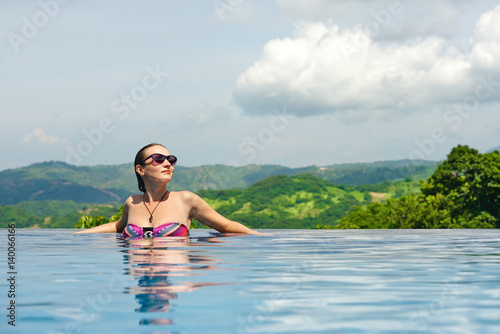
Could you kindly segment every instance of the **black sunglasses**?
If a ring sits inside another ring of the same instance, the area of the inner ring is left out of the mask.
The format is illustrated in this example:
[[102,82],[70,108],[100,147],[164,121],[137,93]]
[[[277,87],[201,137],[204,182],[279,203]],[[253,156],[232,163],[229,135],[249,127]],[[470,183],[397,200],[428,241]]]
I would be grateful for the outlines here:
[[175,155],[170,155],[166,156],[162,154],[156,153],[149,156],[144,160],[143,160],[142,164],[144,164],[147,159],[152,158],[152,165],[155,166],[165,163],[163,162],[166,160],[173,166],[175,165],[177,161],[177,157],[173,156]]

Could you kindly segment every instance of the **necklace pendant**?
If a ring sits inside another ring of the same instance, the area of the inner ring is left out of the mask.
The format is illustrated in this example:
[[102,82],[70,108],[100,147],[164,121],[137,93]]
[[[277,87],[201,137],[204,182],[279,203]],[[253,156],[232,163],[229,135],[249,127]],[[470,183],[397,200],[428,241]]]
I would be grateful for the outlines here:
[[162,197],[158,203],[155,207],[152,212],[151,212],[146,204],[144,196],[146,195],[144,193],[143,196],[143,203],[145,207],[150,214],[150,216],[149,221],[151,225],[153,222],[153,214],[165,196],[167,195],[168,191],[169,190],[167,190]]

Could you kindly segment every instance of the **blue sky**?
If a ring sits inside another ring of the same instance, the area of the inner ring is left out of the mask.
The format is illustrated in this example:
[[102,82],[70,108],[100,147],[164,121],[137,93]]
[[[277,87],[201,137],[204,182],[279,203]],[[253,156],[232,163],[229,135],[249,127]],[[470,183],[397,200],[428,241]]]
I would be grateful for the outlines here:
[[0,3],[0,94],[4,119],[0,126],[0,139],[3,143],[0,170],[56,159],[79,165],[114,164],[131,162],[139,148],[151,142],[163,143],[184,167],[208,164],[278,164],[292,167],[414,158],[442,160],[456,144],[465,144],[484,151],[500,144],[499,102],[500,96],[500,9],[498,1],[372,1],[300,0],[142,1],[97,1],[61,0],[15,1],[7,0]]

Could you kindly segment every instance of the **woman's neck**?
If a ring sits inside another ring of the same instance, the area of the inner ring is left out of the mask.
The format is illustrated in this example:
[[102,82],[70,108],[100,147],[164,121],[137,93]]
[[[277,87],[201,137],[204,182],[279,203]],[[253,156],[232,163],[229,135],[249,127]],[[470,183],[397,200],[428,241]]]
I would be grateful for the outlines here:
[[165,196],[168,191],[166,188],[166,184],[165,186],[164,184],[157,187],[146,187],[146,191],[143,196],[145,201],[149,203],[154,202],[158,202],[163,198],[165,198]]

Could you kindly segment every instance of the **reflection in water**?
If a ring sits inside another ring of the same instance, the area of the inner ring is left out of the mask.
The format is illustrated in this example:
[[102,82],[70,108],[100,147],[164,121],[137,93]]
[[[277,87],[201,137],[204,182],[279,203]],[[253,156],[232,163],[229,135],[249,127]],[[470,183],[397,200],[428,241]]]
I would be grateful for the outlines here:
[[[120,239],[124,254],[125,274],[130,275],[137,279],[137,287],[126,288],[125,293],[134,294],[139,306],[134,311],[144,313],[154,313],[169,312],[171,299],[178,299],[177,293],[192,291],[204,286],[216,285],[220,283],[186,282],[188,281],[172,283],[168,277],[202,275],[203,271],[215,269],[213,263],[219,260],[201,255],[195,251],[189,237],[165,237],[163,238],[139,239]],[[141,319],[140,325],[168,325],[173,323],[172,319],[165,317]],[[204,238],[203,242],[214,243],[222,243],[216,238]]]

